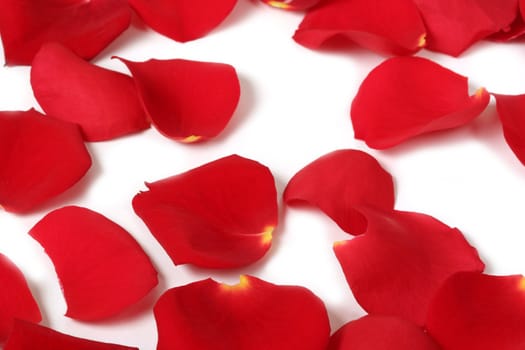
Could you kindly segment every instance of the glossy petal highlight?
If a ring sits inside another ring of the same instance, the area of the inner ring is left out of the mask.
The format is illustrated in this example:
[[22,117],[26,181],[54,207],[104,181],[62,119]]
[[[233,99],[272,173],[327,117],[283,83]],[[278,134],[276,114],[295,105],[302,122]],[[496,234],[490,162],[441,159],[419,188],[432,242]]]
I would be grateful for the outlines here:
[[497,110],[503,129],[505,139],[507,143],[521,163],[525,165],[525,95],[507,95],[495,94]]

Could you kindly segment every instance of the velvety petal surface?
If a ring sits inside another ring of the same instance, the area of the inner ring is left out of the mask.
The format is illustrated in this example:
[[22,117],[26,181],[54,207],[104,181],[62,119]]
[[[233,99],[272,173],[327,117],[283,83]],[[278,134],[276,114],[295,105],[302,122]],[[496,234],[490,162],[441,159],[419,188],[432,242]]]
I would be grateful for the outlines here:
[[208,279],[168,290],[153,307],[159,334],[157,350],[180,349],[196,349],[219,350],[235,349],[252,350],[282,349],[325,350],[329,339],[330,329],[327,313],[323,302],[306,288],[295,286],[278,286],[250,276],[241,276],[239,284],[231,286]]
[[480,350],[522,350],[525,346],[525,333],[524,329],[525,319],[525,278],[519,275],[509,276],[494,276],[477,273],[458,273],[447,280],[437,293],[430,306],[427,318],[427,327],[430,334],[447,350],[473,349]]
[[438,289],[449,276],[460,271],[482,271],[484,267],[475,249],[469,245],[459,230],[451,228],[430,216],[418,213],[397,211],[383,212],[369,210],[365,213],[368,220],[368,228],[366,233],[348,241],[339,242],[334,245],[334,250],[350,287],[357,301],[368,313],[391,315],[407,319],[420,325],[424,324],[428,305]]
[[146,254],[130,234],[121,227],[100,214],[81,207],[70,206],[58,209],[48,214],[30,230],[29,234],[42,245],[54,264],[67,304],[67,316],[75,319],[88,321],[103,319],[114,315],[139,301],[153,288],[157,285],[157,273]]
[[315,5],[322,0],[261,0],[264,2],[273,7],[288,10],[303,10],[311,7]]
[[151,59],[145,62],[133,62],[121,59],[127,65],[134,79],[145,109],[155,127],[165,136],[183,142],[193,142],[203,140],[217,136],[226,126],[236,109],[240,96],[240,84],[235,69],[230,65],[219,63],[191,61],[182,59],[162,60]]
[[306,203],[317,207],[329,216],[346,232],[353,234],[361,234],[366,230],[367,220],[357,207],[366,205],[386,210],[394,209],[394,185],[391,175],[383,169],[376,159],[364,152],[357,150],[339,150],[327,154],[317,159],[299,171],[289,182],[283,195],[284,200],[287,204]]
[[507,143],[521,163],[525,165],[525,95],[507,95],[495,94],[497,110],[503,129],[505,139]]
[[273,177],[269,169],[257,162],[236,155],[232,155],[206,164],[181,174],[146,185],[150,190],[139,193],[133,200],[133,207],[169,255],[175,264],[189,263],[203,267],[216,268],[229,268],[247,265],[261,258],[271,246],[272,233],[278,221],[277,196]]
[[490,96],[484,88],[478,89],[474,95],[469,96],[467,78],[457,74],[425,58],[413,57],[395,57],[387,60],[372,70],[362,83],[352,103],[350,112],[356,138],[365,141],[371,148],[380,149],[391,147],[420,134],[459,127],[469,122],[483,112],[490,100]]
[[85,139],[89,141],[100,141],[107,140],[146,129],[149,125],[132,78],[123,74],[95,66],[85,61],[59,43],[44,44],[33,60],[31,71],[31,83],[35,97],[45,112],[54,117],[80,125]]
[[11,212],[27,212],[65,191],[82,178],[91,166],[91,158],[84,144],[80,130],[76,125],[44,116],[32,109],[28,111],[0,112],[0,178],[0,207]]
[[329,39],[339,36],[345,37],[356,44],[374,51],[391,55],[401,55],[412,54],[424,46],[425,28],[417,8],[411,0],[394,0],[390,1],[378,0],[332,0],[323,2],[308,12],[299,26],[293,37],[295,41],[304,46],[313,49],[318,48]]
[[131,13],[126,0],[1,0],[0,5],[0,32],[7,64],[24,64],[29,65],[42,44],[48,42],[59,42],[70,49],[83,58],[90,59],[95,56],[125,30],[130,25]]

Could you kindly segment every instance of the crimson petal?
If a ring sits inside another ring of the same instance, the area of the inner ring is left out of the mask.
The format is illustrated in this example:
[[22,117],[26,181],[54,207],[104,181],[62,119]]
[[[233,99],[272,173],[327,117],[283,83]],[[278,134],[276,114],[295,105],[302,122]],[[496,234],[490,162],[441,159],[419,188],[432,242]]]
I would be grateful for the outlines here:
[[484,265],[480,260],[475,249],[469,245],[459,230],[451,228],[432,217],[420,213],[393,211],[388,213],[369,209],[366,213],[368,228],[366,233],[348,241],[339,242],[334,245],[334,250],[343,270],[348,283],[359,304],[368,312],[402,317],[423,326],[430,300],[441,285],[448,277],[459,271],[483,271]]
[[125,0],[3,0],[0,4],[0,30],[7,64],[24,64],[29,65],[42,44],[51,41],[59,42],[68,47],[78,55],[87,59],[93,58],[129,26],[131,19],[131,12]]
[[507,95],[495,94],[497,110],[503,129],[505,140],[521,163],[525,165],[525,99],[525,95]]
[[239,285],[231,286],[208,279],[168,290],[159,300],[155,306],[154,311],[158,329],[158,341],[157,350],[180,349],[209,349],[278,350],[282,349],[325,350],[329,339],[330,330],[327,313],[322,301],[307,289],[296,286],[278,286],[250,276],[241,276]]
[[362,83],[351,107],[351,117],[356,138],[363,140],[372,148],[381,149],[388,148],[420,134],[462,126],[478,116],[485,108],[489,102],[490,96],[484,88],[478,89],[474,95],[468,96],[468,83],[467,78],[457,74],[427,59],[416,57],[397,57],[387,60],[372,70]]
[[26,212],[40,205],[68,189],[87,173],[91,165],[91,158],[83,142],[82,136],[77,126],[72,124],[44,116],[34,110],[22,112],[0,112],[0,177],[0,207],[12,212]]
[[68,308],[66,316],[81,320],[98,320],[112,316],[142,299],[157,283],[157,273],[146,254],[128,232],[102,215],[85,208],[70,206],[58,209],[48,214],[31,229],[30,235],[42,245],[53,262],[62,286]]
[[465,273],[457,274],[448,279],[440,289],[430,305],[427,320],[427,327],[430,334],[447,350],[473,349],[480,350],[520,350],[524,348],[525,344],[525,278],[519,275],[509,276],[493,276],[477,273]]
[[366,230],[367,220],[356,207],[366,205],[390,211],[394,206],[394,187],[391,175],[383,169],[373,157],[364,152],[356,150],[339,150],[327,154],[317,159],[302,169],[291,179],[286,188],[283,197],[287,204],[303,202],[316,206],[331,218],[346,232],[353,234],[362,234]]

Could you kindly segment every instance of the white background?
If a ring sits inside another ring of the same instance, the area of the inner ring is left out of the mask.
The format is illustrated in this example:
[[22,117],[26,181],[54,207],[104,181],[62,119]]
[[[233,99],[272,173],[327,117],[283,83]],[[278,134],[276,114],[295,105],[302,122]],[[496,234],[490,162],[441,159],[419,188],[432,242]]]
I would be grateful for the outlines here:
[[[44,315],[43,324],[77,336],[138,347],[142,350],[155,350],[157,335],[151,308],[155,300],[165,289],[209,277],[234,284],[240,273],[252,274],[274,283],[302,285],[309,288],[325,301],[333,329],[364,314],[351,295],[331,248],[333,241],[351,238],[320,212],[312,210],[281,208],[281,219],[270,253],[253,266],[233,271],[202,270],[187,266],[174,266],[166,254],[131,208],[131,198],[144,187],[143,181],[154,181],[233,153],[254,159],[270,167],[273,171],[280,194],[288,181],[299,169],[323,154],[341,148],[361,149],[373,154],[395,179],[397,198],[395,208],[431,214],[449,225],[460,228],[487,264],[487,272],[494,274],[524,273],[525,217],[523,207],[525,200],[525,170],[506,145],[495,112],[494,100],[479,119],[464,127],[419,138],[389,150],[380,152],[370,150],[361,142],[354,140],[349,114],[350,105],[359,85],[369,71],[386,58],[356,47],[314,51],[299,46],[291,38],[302,17],[302,13],[290,13],[247,0],[239,0],[238,5],[225,22],[206,37],[189,43],[180,44],[147,29],[138,21],[93,61],[98,65],[125,72],[123,63],[108,58],[115,55],[138,61],[154,58],[180,58],[228,63],[236,67],[241,80],[242,92],[240,105],[227,129],[216,139],[202,144],[184,145],[163,137],[155,129],[113,141],[88,144],[94,163],[87,176],[71,190],[41,210],[30,215],[17,215],[0,212],[0,252],[12,259],[24,273]],[[79,323],[63,316],[66,308],[53,267],[40,246],[26,234],[47,211],[68,204],[82,205],[100,212],[127,229],[142,245],[157,267],[161,277],[160,284],[141,305],[110,321],[98,323]],[[473,91],[481,85],[494,92],[513,94],[525,93],[525,47],[522,42],[503,44],[483,42],[477,44],[458,58],[422,51],[418,55],[431,58],[441,64],[470,78]],[[38,106],[31,93],[28,67],[2,67],[0,71],[0,110],[24,110]]]

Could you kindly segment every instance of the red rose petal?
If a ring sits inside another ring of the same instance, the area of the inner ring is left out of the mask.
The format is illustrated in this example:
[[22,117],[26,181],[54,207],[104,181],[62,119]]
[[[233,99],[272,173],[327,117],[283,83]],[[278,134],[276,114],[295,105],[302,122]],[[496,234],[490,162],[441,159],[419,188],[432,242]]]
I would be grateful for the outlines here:
[[507,143],[521,163],[525,165],[525,95],[507,95],[495,94],[497,110],[503,129],[505,139]]
[[221,23],[230,13],[238,0],[201,0],[198,5],[194,2],[185,0],[129,0],[130,5],[133,7],[146,24],[156,31],[174,40],[181,42],[185,42],[197,39],[207,34]]
[[231,118],[237,106],[240,96],[240,84],[235,69],[228,64],[191,61],[179,59],[165,60],[158,60],[152,59],[145,62],[133,62],[121,59],[131,71],[144,106],[154,126],[165,136],[184,142],[191,142],[208,139],[217,135],[224,129]]
[[79,124],[87,141],[103,141],[143,130],[149,126],[132,78],[123,74],[89,64],[59,44],[52,43],[43,45],[41,49],[34,59],[31,70],[31,83],[35,96],[39,103],[46,112],[54,117],[74,123]]
[[157,274],[148,257],[129,233],[119,226],[102,215],[85,208],[69,206],[58,209],[48,214],[31,229],[30,235],[38,241],[52,260],[61,283],[68,308],[66,316],[81,320],[98,320],[112,316],[142,299],[157,283]]
[[305,202],[317,207],[331,218],[346,232],[353,234],[362,234],[366,229],[367,223],[366,219],[356,207],[366,205],[390,211],[394,206],[394,187],[391,175],[383,169],[373,157],[364,152],[356,150],[339,150],[327,154],[314,161],[302,169],[291,179],[286,188],[283,197],[286,204],[292,204],[298,202]]
[[425,29],[419,13],[414,3],[410,0],[383,1],[379,0],[334,0],[324,2],[307,13],[294,35],[294,40],[305,47],[315,49],[319,47],[329,39],[338,36],[342,36],[365,48],[382,53],[398,55],[412,54],[417,51],[424,45]]
[[440,350],[440,348],[432,338],[421,328],[406,320],[397,317],[378,315],[367,315],[357,320],[349,322],[332,335],[329,346],[327,350]]
[[42,326],[18,320],[15,323],[14,331],[10,336],[4,350],[32,350],[36,349],[41,350],[127,350],[138,350],[138,348],[98,342],[90,340],[79,338],[64,334]]
[[398,57],[387,60],[372,70],[362,83],[351,107],[351,117],[356,138],[363,140],[372,148],[381,149],[388,148],[420,134],[462,126],[478,116],[485,108],[489,102],[490,96],[484,88],[478,89],[474,95],[468,96],[468,83],[467,78],[457,74],[427,59],[416,57]]
[[91,158],[83,142],[82,136],[77,126],[72,124],[44,116],[34,110],[22,112],[0,112],[0,177],[0,207],[12,212],[26,212],[40,205],[68,189],[85,175],[91,164]]
[[447,280],[437,293],[430,306],[427,319],[427,327],[430,334],[447,350],[462,350],[466,349],[487,350],[520,350],[525,348],[525,278],[521,276],[493,276],[476,273],[458,273]]
[[125,0],[3,0],[0,4],[0,30],[7,64],[25,64],[29,65],[42,44],[51,41],[59,42],[68,47],[78,55],[87,59],[93,58],[118,36],[129,26],[131,19],[131,12]]
[[483,271],[484,265],[480,260],[475,249],[469,245],[459,230],[451,228],[432,217],[419,213],[395,211],[389,213],[369,210],[365,213],[368,220],[368,228],[366,233],[348,241],[336,243],[334,249],[350,287],[359,304],[368,312],[401,317],[421,325],[424,323],[428,305],[437,290],[448,277],[459,271]]
[[159,334],[157,350],[180,349],[213,349],[276,350],[284,349],[325,350],[329,339],[330,330],[327,313],[322,301],[307,289],[296,286],[278,286],[250,276],[241,276],[240,283],[234,286],[225,285],[209,279],[168,290],[158,301],[154,309]]
[[303,10],[311,7],[315,5],[322,0],[261,0],[265,3],[273,7],[288,10]]
[[278,217],[276,191],[273,177],[269,169],[257,162],[233,154],[178,175],[152,183],[147,184],[149,191],[139,193],[133,200],[133,208],[167,252],[175,264],[191,263],[202,267],[223,268],[244,266],[261,258],[270,248],[273,230],[277,224]]
[[41,314],[38,306],[34,299],[23,275],[19,269],[4,255],[0,254],[0,283],[1,287],[0,292],[0,344],[4,342],[12,330],[15,319],[23,319],[28,321],[37,322],[41,322]]

